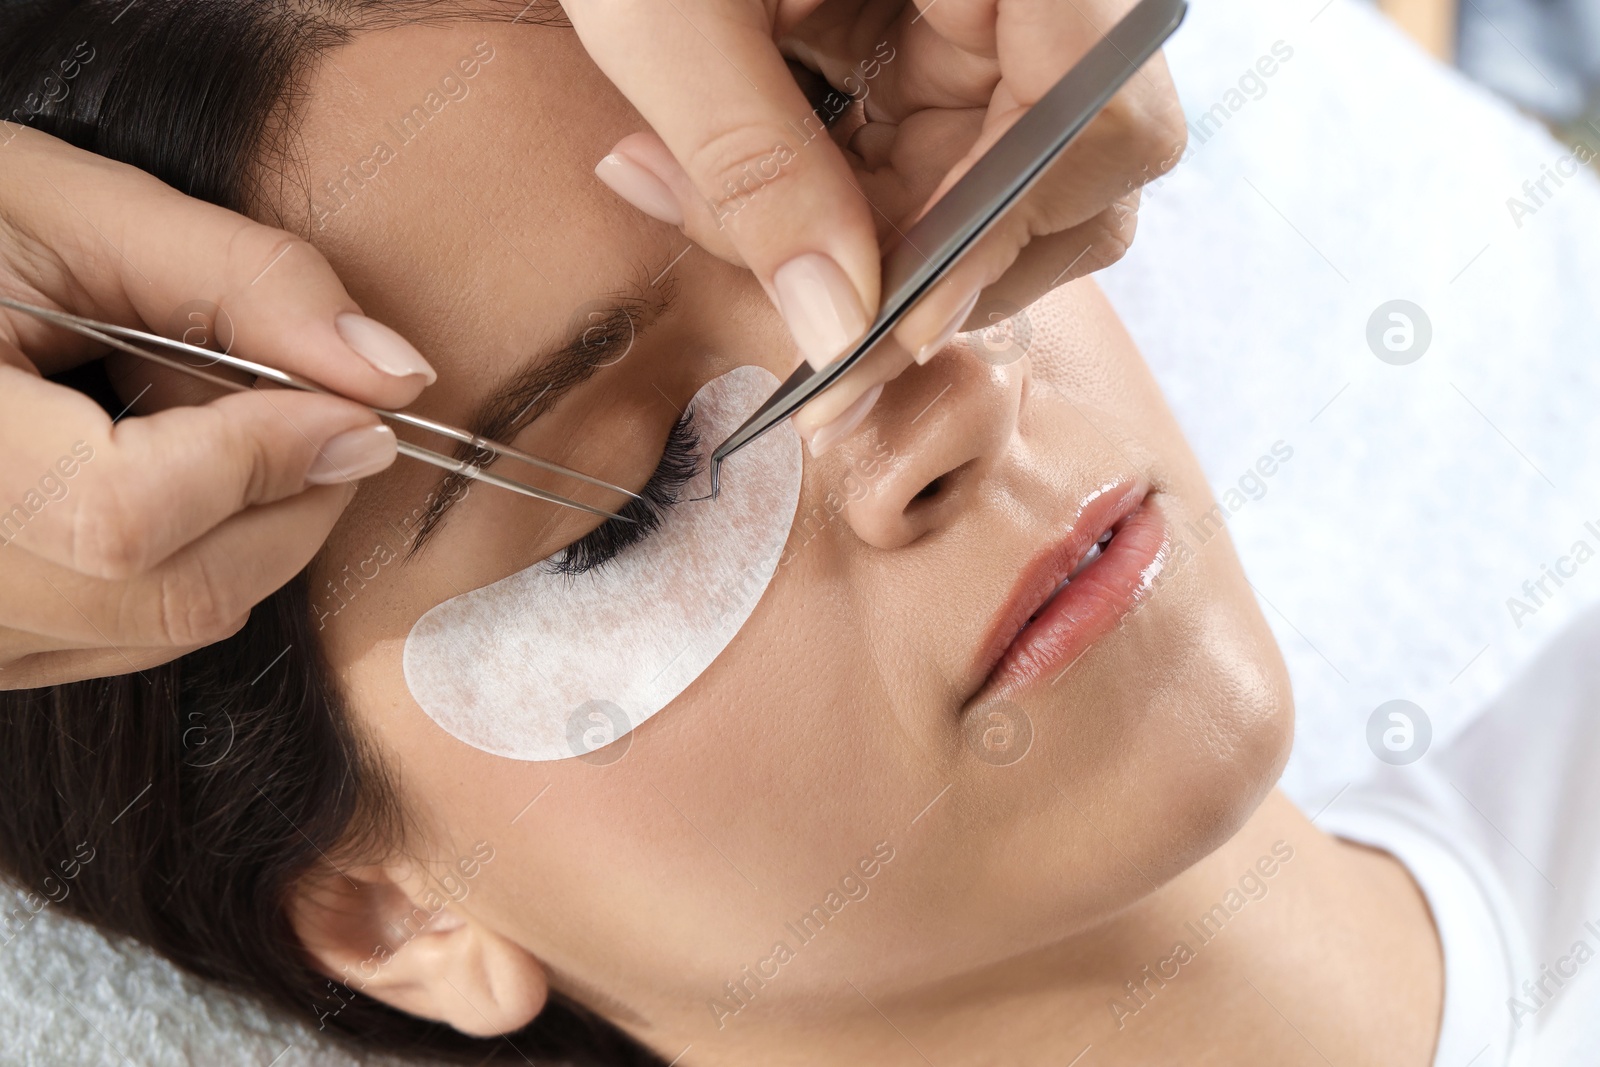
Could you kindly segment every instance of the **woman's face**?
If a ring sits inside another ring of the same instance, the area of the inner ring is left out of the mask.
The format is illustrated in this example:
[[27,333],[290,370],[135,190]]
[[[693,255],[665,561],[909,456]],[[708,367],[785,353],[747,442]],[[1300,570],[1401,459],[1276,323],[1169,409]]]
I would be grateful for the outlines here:
[[[626,738],[590,757],[528,763],[482,752],[441,729],[409,693],[401,659],[409,630],[434,605],[532,566],[598,525],[597,518],[479,486],[452,504],[408,557],[400,531],[414,531],[441,472],[406,460],[365,485],[313,569],[320,638],[359,725],[387,754],[429,859],[448,866],[485,841],[494,851],[452,910],[535,955],[560,988],[649,1038],[651,1026],[711,1034],[768,1009],[799,1019],[866,994],[881,1005],[1067,939],[1149,892],[1233,835],[1277,778],[1291,733],[1288,681],[1197,466],[1140,358],[1095,285],[1066,285],[991,335],[968,334],[889,384],[862,428],[818,459],[806,454],[798,515],[781,564],[750,619],[696,682]],[[757,281],[623,203],[594,177],[593,167],[619,138],[644,126],[563,28],[471,22],[370,33],[333,55],[314,77],[298,127],[313,205],[311,231],[366,312],[405,333],[440,372],[414,410],[456,425],[472,422],[503,383],[613,302],[636,308],[632,342],[513,436],[516,447],[635,490],[648,480],[682,407],[707,380],[749,363],[786,378],[799,356]],[[1087,545],[1120,520],[1103,560],[1007,650],[1007,643]],[[286,216],[305,203],[285,187]]]

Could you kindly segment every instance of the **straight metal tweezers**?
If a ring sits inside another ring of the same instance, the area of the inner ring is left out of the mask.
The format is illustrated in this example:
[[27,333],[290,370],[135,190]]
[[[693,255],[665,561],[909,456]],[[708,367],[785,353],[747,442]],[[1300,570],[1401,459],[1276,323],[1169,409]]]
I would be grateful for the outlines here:
[[[310,380],[250,360],[127,327],[77,316],[0,297],[0,305],[77,333],[119,351],[151,361],[235,392],[252,387],[211,373],[186,361],[182,356],[246,373],[287,388],[336,396],[340,395]],[[503,457],[636,499],[639,494],[456,427],[403,411],[397,411],[362,405],[382,418],[457,441],[497,458]],[[399,440],[396,448],[401,455],[468,478],[538,500],[608,518],[633,521],[627,517],[487,472],[481,465]],[[150,351],[141,344],[165,351]]]

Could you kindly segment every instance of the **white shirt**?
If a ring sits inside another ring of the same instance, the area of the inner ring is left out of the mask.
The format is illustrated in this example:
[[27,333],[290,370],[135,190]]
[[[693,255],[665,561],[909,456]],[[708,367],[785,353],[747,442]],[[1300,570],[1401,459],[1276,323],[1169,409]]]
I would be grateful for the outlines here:
[[1445,973],[1444,1009],[1434,1067],[1562,1066],[1600,1063],[1600,654],[1600,613],[1591,613],[1563,635],[1463,733],[1407,766],[1385,766],[1341,793],[1315,821],[1329,833],[1388,851],[1406,865],[1428,900],[1443,948]]

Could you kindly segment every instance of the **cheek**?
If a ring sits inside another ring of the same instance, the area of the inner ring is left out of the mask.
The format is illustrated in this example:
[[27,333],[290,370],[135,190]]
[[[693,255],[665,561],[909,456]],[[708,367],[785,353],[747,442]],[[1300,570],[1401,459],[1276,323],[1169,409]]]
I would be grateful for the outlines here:
[[[1140,428],[1141,434],[1158,443],[1150,431],[1167,419],[1164,402],[1138,351],[1108,302],[1092,279],[1081,279],[1050,292],[1018,315],[1027,322],[1012,331],[1027,338],[1026,352],[1035,375],[1077,403],[1086,403],[1114,413]],[[1158,439],[1163,449],[1169,445],[1163,433]]]
[[[419,706],[444,730],[475,748],[512,759],[541,761],[582,757],[619,739],[662,710],[710,666],[748,620],[775,572],[795,514],[801,478],[800,443],[787,424],[767,434],[730,461],[718,499],[694,501],[709,490],[705,471],[689,484],[660,529],[604,566],[586,574],[562,576],[538,565],[440,604],[417,620],[404,645],[406,685]],[[702,456],[734,428],[780,383],[761,367],[740,367],[708,383],[693,399]]]

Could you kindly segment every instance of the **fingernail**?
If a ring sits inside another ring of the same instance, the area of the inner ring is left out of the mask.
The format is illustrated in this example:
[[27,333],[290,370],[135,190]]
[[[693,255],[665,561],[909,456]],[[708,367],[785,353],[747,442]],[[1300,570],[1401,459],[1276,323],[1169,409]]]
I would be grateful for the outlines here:
[[806,443],[813,457],[819,457],[853,432],[867,416],[880,396],[884,386],[880,383],[870,388],[858,398],[837,417],[817,429]]
[[385,469],[392,463],[397,453],[396,437],[388,426],[379,425],[342,432],[325,442],[307,472],[305,481],[313,486],[355,481]]
[[831,362],[860,337],[869,324],[855,288],[839,266],[828,256],[818,253],[806,253],[792,259],[777,269],[773,276],[773,286],[778,298],[779,308],[801,352],[812,366],[819,369]]
[[934,339],[920,347],[914,355],[916,362],[920,365],[924,364],[947,345],[973,311],[979,298],[980,292],[974,292]]
[[682,226],[684,221],[680,206],[669,188],[661,179],[644,167],[623,155],[612,153],[602,158],[595,168],[595,175],[619,196],[642,212],[660,221],[673,226]]
[[335,319],[336,329],[347,345],[380,372],[398,378],[421,375],[430,386],[437,380],[437,374],[424,357],[396,331],[374,320],[355,313],[344,312]]

